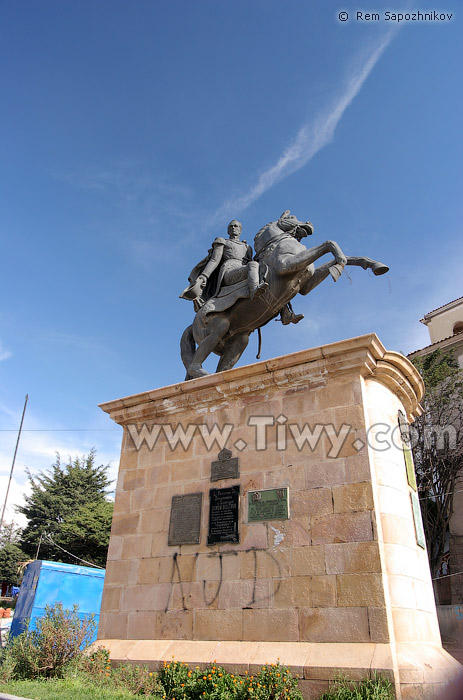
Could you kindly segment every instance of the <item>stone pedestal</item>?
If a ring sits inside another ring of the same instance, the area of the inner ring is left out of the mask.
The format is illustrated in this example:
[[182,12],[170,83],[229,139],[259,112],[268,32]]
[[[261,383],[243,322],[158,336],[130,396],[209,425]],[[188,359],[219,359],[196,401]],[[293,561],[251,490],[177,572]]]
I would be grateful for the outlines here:
[[[98,637],[114,658],[150,664],[154,668],[169,658],[202,665],[214,661],[235,672],[253,671],[278,659],[300,675],[304,697],[317,697],[340,672],[357,679],[378,671],[389,675],[395,684],[397,697],[413,697],[440,686],[459,670],[460,665],[442,649],[426,552],[420,544],[419,520],[414,520],[412,500],[417,495],[408,481],[398,422],[399,410],[412,422],[418,413],[423,387],[418,373],[404,356],[386,351],[374,333],[106,403],[101,408],[125,428]],[[239,486],[238,541],[231,541],[224,525],[224,541],[207,545],[217,514],[210,523],[210,490]],[[265,518],[265,509],[254,511],[252,505],[270,492],[271,499],[288,499],[289,511],[269,509],[276,519],[250,522],[248,508]],[[183,517],[180,495],[203,494],[184,501]],[[237,458],[238,464],[214,465]]]

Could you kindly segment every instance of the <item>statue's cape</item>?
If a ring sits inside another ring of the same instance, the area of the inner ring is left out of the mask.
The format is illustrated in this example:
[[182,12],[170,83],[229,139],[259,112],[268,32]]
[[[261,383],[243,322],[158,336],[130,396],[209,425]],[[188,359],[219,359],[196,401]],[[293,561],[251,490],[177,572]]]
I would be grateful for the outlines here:
[[[201,274],[209,261],[216,246],[225,244],[225,239],[221,237],[217,237],[214,241],[206,256],[195,265],[188,278],[190,285],[179,297],[188,299],[192,297],[187,293],[195,284],[198,278]],[[211,274],[201,294],[202,299],[206,301],[212,297],[216,292],[221,282],[221,277],[220,272],[222,267],[220,263]]]

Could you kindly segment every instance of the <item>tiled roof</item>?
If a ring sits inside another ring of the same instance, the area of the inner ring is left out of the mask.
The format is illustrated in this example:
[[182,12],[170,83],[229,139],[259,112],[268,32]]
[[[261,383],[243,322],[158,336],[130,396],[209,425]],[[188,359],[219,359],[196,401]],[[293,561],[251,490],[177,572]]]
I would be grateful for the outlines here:
[[454,303],[456,301],[463,300],[463,297],[460,297],[458,298],[439,307],[438,307],[435,309],[426,313],[424,317],[428,316],[428,315],[433,313]]
[[458,333],[447,337],[423,347],[423,348],[415,350],[410,353],[408,353],[407,357],[408,357],[424,350],[432,347],[436,345],[436,346],[445,341],[456,337],[461,336],[461,340],[463,341],[463,333]]

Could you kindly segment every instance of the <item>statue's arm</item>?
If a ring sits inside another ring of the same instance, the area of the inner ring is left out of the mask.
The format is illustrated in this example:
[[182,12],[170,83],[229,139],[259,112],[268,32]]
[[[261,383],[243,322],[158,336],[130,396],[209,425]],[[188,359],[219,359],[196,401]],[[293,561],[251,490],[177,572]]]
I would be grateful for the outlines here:
[[202,271],[200,276],[201,276],[207,279],[218,266],[221,262],[225,240],[217,237],[213,243],[212,253],[211,254],[208,262]]

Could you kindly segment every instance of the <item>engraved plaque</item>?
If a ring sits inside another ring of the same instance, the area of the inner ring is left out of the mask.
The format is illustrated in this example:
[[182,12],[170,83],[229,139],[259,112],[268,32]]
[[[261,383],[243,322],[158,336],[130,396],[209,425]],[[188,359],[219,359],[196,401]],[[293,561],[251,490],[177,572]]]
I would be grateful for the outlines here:
[[193,544],[198,544],[200,540],[201,509],[202,503],[202,493],[194,493],[190,494],[173,496],[172,499],[168,539],[168,545]]
[[224,542],[239,542],[238,522],[239,500],[240,485],[219,489],[210,489],[210,505],[209,528],[207,544],[214,544]]
[[289,519],[289,499],[288,488],[283,488],[248,492],[248,522],[256,522],[268,520],[276,520]]
[[218,460],[211,463],[211,481],[214,482],[222,479],[237,478],[239,477],[239,458],[232,458],[232,452],[224,448],[218,455]]
[[410,494],[411,498],[415,529],[416,539],[417,543],[421,548],[425,549],[426,545],[425,536],[422,520],[421,509],[420,510],[419,500],[416,494],[412,491]]

